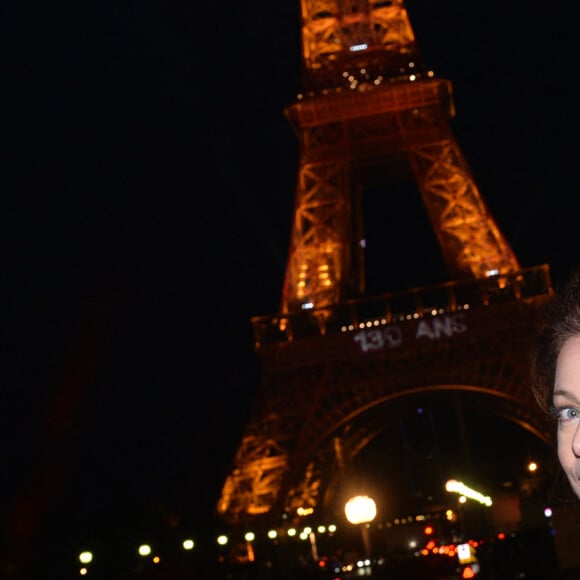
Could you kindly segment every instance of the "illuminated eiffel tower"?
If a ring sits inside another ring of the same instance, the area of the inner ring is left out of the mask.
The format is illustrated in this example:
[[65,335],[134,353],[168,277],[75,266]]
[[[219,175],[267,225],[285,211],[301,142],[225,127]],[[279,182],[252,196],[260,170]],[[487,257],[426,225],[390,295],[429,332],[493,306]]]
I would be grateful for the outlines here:
[[[403,0],[302,0],[303,93],[284,111],[299,139],[300,147],[294,219],[280,310],[276,315],[253,317],[256,351],[261,362],[262,380],[259,393],[217,505],[218,516],[235,525],[261,521],[275,526],[284,517],[321,511],[328,507],[344,466],[381,433],[400,400],[418,393],[461,394],[466,404],[498,413],[546,441],[547,427],[528,393],[528,348],[539,307],[553,294],[548,266],[522,268],[484,201],[448,124],[454,113],[450,81],[437,78],[423,62]],[[422,199],[451,279],[440,285],[375,296],[366,296],[362,199],[368,187],[393,195],[393,183],[404,181],[413,183]]]

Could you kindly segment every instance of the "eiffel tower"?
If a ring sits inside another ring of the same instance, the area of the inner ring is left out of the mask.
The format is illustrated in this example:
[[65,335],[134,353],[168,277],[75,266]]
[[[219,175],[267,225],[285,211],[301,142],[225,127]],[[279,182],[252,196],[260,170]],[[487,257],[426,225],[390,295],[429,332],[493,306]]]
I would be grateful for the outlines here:
[[[402,400],[420,394],[450,400],[459,395],[465,408],[482,408],[508,419],[546,442],[549,430],[528,392],[528,349],[540,308],[553,294],[548,265],[522,268],[482,197],[449,125],[454,113],[451,82],[439,78],[425,66],[403,0],[301,0],[303,92],[284,112],[300,141],[293,227],[279,313],[251,318],[262,375],[259,393],[216,507],[218,516],[233,525],[252,524],[276,525],[285,518],[328,510],[341,475],[360,452],[383,432]],[[397,183],[411,183],[422,200],[450,278],[441,284],[370,296],[365,291],[365,235],[362,224],[362,197],[371,188],[385,196],[397,194]]]

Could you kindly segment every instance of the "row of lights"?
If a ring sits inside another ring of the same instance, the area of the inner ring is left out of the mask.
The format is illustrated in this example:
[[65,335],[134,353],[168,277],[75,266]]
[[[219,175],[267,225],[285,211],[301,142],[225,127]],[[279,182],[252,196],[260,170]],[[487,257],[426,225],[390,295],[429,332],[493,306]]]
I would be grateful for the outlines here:
[[[361,68],[358,76],[347,71],[342,72],[343,77],[348,83],[347,87],[343,86],[329,88],[324,88],[321,92],[324,96],[333,92],[339,93],[346,88],[352,90],[360,89],[360,85],[366,86],[370,84],[377,86],[381,85],[385,80],[390,83],[406,80],[413,82],[417,81],[423,75],[411,72],[402,66],[399,71],[399,76],[394,77],[390,76],[385,79],[384,75],[379,74],[372,80],[366,68]],[[301,101],[306,97],[313,97],[318,94],[314,91],[309,91],[307,94],[299,93],[296,98]],[[434,78],[435,74],[433,70],[429,70],[424,74],[428,78]],[[415,65],[413,62],[409,62],[408,69],[413,69]]]
[[[348,502],[348,520],[354,524],[361,522],[361,518],[366,521],[371,521],[376,516],[376,507],[373,500],[364,496],[360,496]],[[316,533],[320,535],[325,534],[334,535],[338,528],[334,523],[328,525],[320,525],[315,528],[306,525],[302,530],[295,528],[289,528],[286,532],[286,536],[304,541],[311,540],[312,534]],[[77,556],[81,566],[80,575],[88,575],[88,567],[94,560],[94,553],[86,549]],[[421,515],[397,518],[387,524],[387,526],[424,521],[427,516]],[[137,547],[137,554],[145,559],[149,557],[154,553],[151,544],[145,543]],[[194,550],[195,544],[193,539],[184,539],[181,544],[182,550],[189,551]],[[228,545],[230,538],[225,533],[216,537],[216,543],[222,547]],[[249,545],[256,540],[256,533],[249,531],[244,534],[244,539]],[[270,529],[266,535],[271,540],[275,540],[280,534],[276,529]],[[156,554],[151,558],[152,564],[159,564],[161,560],[160,556]]]
[[[360,526],[364,542],[368,543],[368,524],[375,519],[377,513],[376,502],[367,495],[360,495],[352,498],[345,504],[345,515],[351,524]],[[489,507],[493,504],[491,498],[457,480],[449,480],[446,484],[446,491],[459,494],[459,500],[462,504],[469,498]],[[311,540],[315,530],[311,527],[307,526],[300,532],[295,528],[290,528],[285,532],[288,537],[297,537],[301,540]],[[93,553],[89,551],[84,551],[79,554],[79,560],[81,564],[80,575],[88,574],[88,565],[93,562]],[[396,525],[408,523],[426,521],[426,515],[417,515],[406,518],[395,518],[392,523]],[[443,547],[436,547],[433,543],[431,547],[427,546],[420,554],[425,555],[430,552],[451,555],[450,550]],[[334,534],[337,530],[337,526],[332,524],[327,526],[320,525],[315,529],[318,534]],[[137,550],[138,554],[143,557],[149,557],[152,553],[152,547],[148,544],[141,544]],[[189,538],[182,541],[182,550],[191,551],[195,546],[194,540]],[[257,538],[254,532],[249,531],[243,536],[249,547]],[[222,534],[217,537],[217,544],[224,547],[230,542],[227,534]],[[272,529],[267,532],[267,537],[272,540],[276,539],[279,535],[276,530]],[[537,471],[538,465],[534,462],[530,462],[527,469],[531,472]],[[160,557],[156,555],[151,559],[154,564],[160,564]],[[449,509],[446,514],[447,519],[453,518],[453,513]],[[428,526],[424,529],[427,534],[432,533],[432,527]],[[551,510],[546,510],[545,517],[551,517]],[[393,524],[388,523],[387,527]]]
[[[394,321],[403,322],[412,320],[416,320],[423,317],[423,313],[416,312],[412,314],[402,314],[392,320],[387,320],[386,318],[376,319],[364,322],[358,323],[358,325],[343,325],[341,328],[341,332],[347,332],[355,330],[376,327],[382,325],[392,324]],[[438,309],[433,309],[428,313],[434,317],[449,311],[443,308]],[[469,310],[469,304],[466,304],[457,306],[456,310],[460,311],[463,310]]]
[[[81,565],[79,573],[82,577],[88,574],[89,570],[88,566],[93,563],[94,555],[92,551],[84,550],[79,554],[78,559]],[[138,555],[145,558],[151,556],[153,550],[150,544],[145,543],[138,546],[137,551]],[[183,550],[190,551],[195,547],[195,543],[193,539],[185,539],[182,543]],[[155,564],[159,564],[161,560],[160,556],[154,555],[150,560]]]

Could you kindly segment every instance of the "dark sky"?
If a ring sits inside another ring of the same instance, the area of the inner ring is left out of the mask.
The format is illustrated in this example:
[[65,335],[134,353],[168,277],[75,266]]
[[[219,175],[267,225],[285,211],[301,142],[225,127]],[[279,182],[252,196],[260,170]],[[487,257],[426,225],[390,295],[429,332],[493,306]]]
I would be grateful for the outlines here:
[[[299,2],[202,3],[152,2],[20,5],[2,9],[2,234],[4,298],[4,377],[2,388],[2,453],[7,470],[6,515],[23,512],[22,499],[37,497],[30,528],[53,522],[64,538],[91,533],[153,522],[162,511],[178,514],[185,522],[204,520],[213,508],[257,387],[259,372],[253,351],[250,316],[275,312],[279,304],[292,213],[298,144],[282,112],[300,90]],[[451,124],[481,190],[523,266],[550,263],[557,284],[580,257],[577,227],[579,179],[576,164],[579,127],[575,73],[579,41],[566,13],[546,13],[543,3],[527,3],[525,11],[513,4],[408,1],[408,8],[426,63],[454,85],[457,116]],[[415,255],[400,260],[382,290],[415,285]],[[401,228],[422,247],[411,215],[384,227]]]

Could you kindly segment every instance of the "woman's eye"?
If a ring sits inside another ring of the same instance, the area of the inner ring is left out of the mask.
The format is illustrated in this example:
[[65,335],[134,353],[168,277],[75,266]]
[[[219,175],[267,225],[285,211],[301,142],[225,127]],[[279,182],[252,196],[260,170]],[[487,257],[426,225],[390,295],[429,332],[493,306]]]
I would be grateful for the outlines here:
[[567,408],[558,409],[556,414],[559,421],[564,422],[570,421],[579,418],[580,414],[577,408],[569,407],[565,407]]

